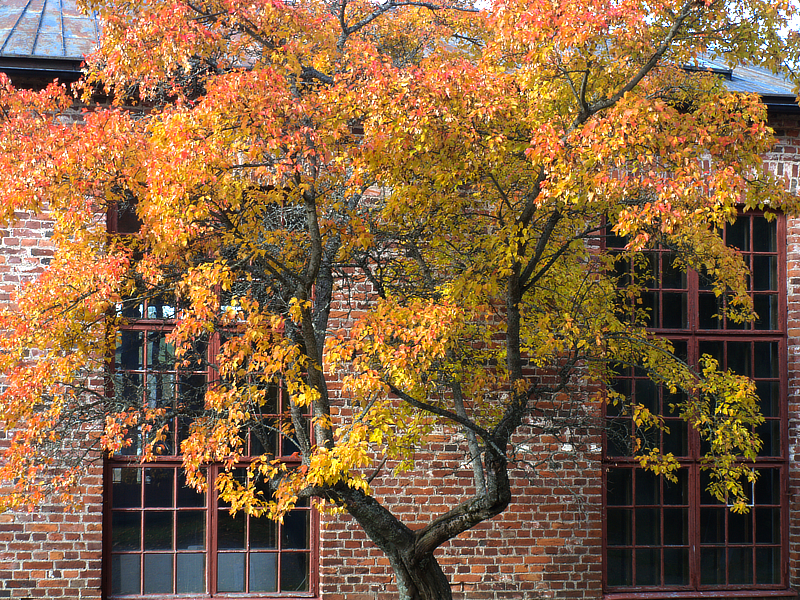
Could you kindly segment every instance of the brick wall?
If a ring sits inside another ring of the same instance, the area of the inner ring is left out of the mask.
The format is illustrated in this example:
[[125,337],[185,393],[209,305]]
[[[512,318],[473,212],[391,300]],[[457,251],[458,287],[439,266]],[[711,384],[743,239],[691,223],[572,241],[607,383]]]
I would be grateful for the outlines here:
[[[602,554],[601,536],[602,500],[600,457],[591,445],[582,454],[566,445],[543,440],[533,453],[550,457],[550,463],[534,470],[520,467],[513,472],[514,498],[507,511],[444,545],[436,554],[459,600],[528,600],[543,598],[601,598]],[[420,471],[392,480],[390,475],[374,485],[376,495],[411,527],[419,526],[469,496],[472,476],[464,462],[466,447],[455,438],[439,437],[418,453]],[[348,515],[322,516],[320,590],[325,600],[389,600],[396,594],[388,562]],[[790,479],[788,492],[791,515],[800,515],[800,217],[787,219],[788,324],[789,434]],[[780,141],[765,158],[765,168],[786,179],[790,189],[797,190],[800,177],[800,117],[790,116],[771,120]],[[800,589],[800,516],[789,521],[790,585]],[[337,306],[332,327],[345,326],[351,311],[362,308],[356,303]],[[427,469],[425,464],[435,464],[436,470]]]
[[48,504],[33,512],[12,512],[0,514],[0,598],[24,599],[40,598],[87,599],[100,597],[102,538],[102,478],[100,472],[95,472],[83,480],[87,493],[83,498],[84,504],[74,511],[68,511],[62,506]]
[[[601,473],[599,444],[577,444],[584,437],[577,431],[573,440],[544,437],[522,429],[515,438],[519,459],[511,473],[513,500],[505,512],[444,544],[435,555],[452,585],[455,600],[513,600],[593,598],[601,597]],[[459,431],[441,431],[416,453],[417,470],[395,475],[389,462],[371,484],[376,498],[411,529],[422,528],[437,516],[465,501],[475,492],[465,439]],[[392,600],[397,594],[388,560],[349,515],[320,515],[320,593],[324,600]],[[363,283],[339,294],[332,307],[329,330],[346,330],[367,304],[373,290]],[[340,383],[333,381],[328,387],[334,397],[340,393]],[[551,410],[575,410],[575,406],[551,405]],[[350,410],[343,401],[333,411]]]
[[[788,490],[790,518],[789,525],[789,573],[791,586],[800,590],[800,218],[787,218],[787,258],[787,321],[788,337],[787,341],[788,361],[788,412],[789,416],[788,439],[789,465],[789,485]],[[786,178],[792,190],[798,190],[798,181],[800,177],[800,117],[775,119],[773,125],[780,141],[772,153],[767,156],[766,165],[773,172]]]
[[[89,475],[81,482],[85,492],[80,506],[73,510],[68,510],[62,505],[50,504],[40,507],[36,512],[14,512],[0,513],[0,598],[24,599],[33,598],[99,598],[102,550],[102,467],[97,465],[90,468]],[[16,287],[40,273],[53,254],[48,242],[50,235],[50,225],[46,218],[20,213],[18,223],[13,227],[0,230],[0,304],[10,303],[11,294]],[[0,431],[0,447],[5,443],[4,433]]]
[[[504,513],[445,544],[437,554],[459,600],[531,600],[535,598],[599,598],[601,594],[601,470],[596,445],[579,450],[561,440],[537,439],[531,453],[547,455],[548,461],[531,469],[522,463],[513,472],[514,500]],[[73,512],[65,512],[62,506],[48,505],[33,513],[0,513],[0,598],[100,598],[102,534],[102,481],[100,469],[93,469],[85,482],[87,491],[83,505]],[[471,471],[465,460],[465,445],[458,435],[439,433],[418,455],[420,470],[406,475],[379,477],[374,483],[375,493],[410,526],[420,526],[471,494]],[[320,535],[320,592],[325,600],[390,600],[396,594],[388,561],[347,515],[322,515]],[[789,432],[790,476],[789,493],[791,514],[800,515],[800,296],[800,219],[787,219]],[[9,302],[9,294],[20,282],[38,273],[49,258],[47,221],[22,214],[18,227],[0,231],[0,302]],[[767,169],[786,177],[794,190],[800,177],[800,118],[784,118],[773,121],[781,142],[766,158]],[[790,583],[800,589],[800,518],[795,518],[789,529]],[[333,308],[331,328],[345,326],[353,310],[363,310],[369,294],[366,289],[350,304],[343,302]]]
[[[592,460],[557,451],[549,454],[552,463],[535,469],[520,467],[512,472],[514,499],[505,512],[446,543],[436,554],[453,587],[454,597],[461,600],[526,600],[536,598],[591,598],[600,596],[601,508],[599,456]],[[418,454],[419,470],[395,478],[389,475],[373,486],[376,496],[411,528],[417,528],[469,497],[472,491],[471,469],[464,461],[464,446],[444,436],[436,438]],[[392,598],[396,592],[388,562],[381,551],[371,543],[355,521],[347,515],[325,516],[321,520],[321,592],[325,600],[380,600]]]

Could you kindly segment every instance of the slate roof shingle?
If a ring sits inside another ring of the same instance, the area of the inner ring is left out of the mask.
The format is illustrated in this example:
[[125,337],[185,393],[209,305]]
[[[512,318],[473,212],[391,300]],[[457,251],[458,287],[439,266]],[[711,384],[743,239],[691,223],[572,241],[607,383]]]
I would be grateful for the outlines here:
[[0,5],[0,58],[16,58],[80,60],[95,49],[99,38],[99,25],[96,16],[82,13],[75,0],[1,0]]

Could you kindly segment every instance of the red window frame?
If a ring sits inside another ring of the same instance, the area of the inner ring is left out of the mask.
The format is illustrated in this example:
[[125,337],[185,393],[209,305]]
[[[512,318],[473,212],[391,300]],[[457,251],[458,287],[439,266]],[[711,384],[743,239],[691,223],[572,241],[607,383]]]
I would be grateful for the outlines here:
[[[754,378],[763,401],[762,409],[768,422],[759,428],[766,445],[754,464],[762,475],[752,491],[750,513],[737,516],[705,491],[705,478],[700,469],[701,444],[698,436],[666,408],[672,399],[634,369],[622,370],[615,386],[622,393],[664,415],[669,432],[652,433],[642,441],[674,453],[681,466],[677,485],[643,471],[620,441],[637,436],[631,417],[613,405],[605,408],[608,426],[603,436],[603,589],[606,600],[671,597],[675,598],[730,597],[789,596],[788,495],[788,441],[785,219],[780,214],[769,224],[760,212],[745,213],[723,232],[727,243],[738,248],[753,273],[748,284],[760,319],[754,324],[738,324],[710,316],[721,304],[697,271],[680,276],[670,265],[668,249],[649,250],[650,260],[639,264],[639,272],[654,269],[650,277],[644,277],[643,305],[651,310],[648,324],[654,333],[672,339],[689,364],[697,364],[700,353],[716,354],[722,368],[730,367]],[[621,247],[625,242],[611,236],[607,248]]]
[[[319,517],[307,502],[301,503],[278,524],[264,517],[254,518],[241,512],[230,518],[227,505],[220,500],[213,482],[224,467],[215,463],[207,467],[208,492],[199,493],[183,484],[180,442],[186,435],[185,423],[180,416],[171,417],[161,452],[150,462],[142,463],[136,441],[104,461],[103,566],[102,587],[105,598],[171,597],[318,598]],[[165,338],[174,326],[177,308],[163,303],[143,301],[124,305],[119,312],[127,321],[120,329],[120,342],[112,363],[107,386],[110,395],[136,393],[138,405],[176,406],[182,401],[185,379],[200,378],[203,386],[218,377],[212,363],[220,347],[219,335],[213,336],[198,354],[198,366],[178,367]],[[272,434],[268,428],[259,439],[253,430],[246,434],[247,452],[234,473],[243,476],[250,457],[261,456],[266,440],[273,454],[289,464],[299,464],[295,446],[286,437]],[[140,225],[132,207],[108,211],[108,230],[111,235],[135,234]],[[284,388],[274,385],[261,417],[279,427],[279,421],[286,418],[288,398]],[[199,590],[196,578],[181,577],[202,563],[202,581]],[[292,567],[302,563],[303,577],[298,580]],[[259,578],[253,564],[267,570],[267,576]],[[138,568],[136,577],[128,575]],[[170,590],[163,589],[168,579]]]

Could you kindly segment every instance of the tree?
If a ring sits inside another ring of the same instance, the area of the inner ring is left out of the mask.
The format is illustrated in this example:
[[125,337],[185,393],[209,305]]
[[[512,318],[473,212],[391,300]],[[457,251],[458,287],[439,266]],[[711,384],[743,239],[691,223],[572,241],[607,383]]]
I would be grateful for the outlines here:
[[[55,83],[41,94],[15,90],[4,79],[0,93],[0,195],[5,223],[23,211],[47,212],[53,220],[55,256],[43,276],[19,288],[14,309],[3,313],[1,365],[6,377],[0,420],[13,434],[0,474],[14,483],[3,506],[34,504],[50,493],[75,494],[82,459],[90,449],[117,452],[141,434],[145,460],[153,456],[177,413],[193,422],[182,449],[190,482],[204,486],[202,465],[220,460],[232,469],[243,455],[242,435],[256,423],[268,385],[279,383],[290,393],[291,426],[281,431],[298,445],[301,463],[291,470],[268,454],[248,464],[248,481],[223,476],[216,484],[234,507],[278,518],[303,497],[347,510],[389,558],[402,599],[450,599],[449,584],[433,554],[441,544],[504,510],[512,496],[508,472],[520,426],[542,435],[574,424],[564,405],[598,415],[604,403],[627,403],[605,387],[620,366],[638,365],[658,384],[686,393],[677,409],[708,442],[712,492],[746,510],[741,479],[755,477],[747,462],[759,448],[753,428],[761,419],[751,381],[720,370],[711,358],[690,366],[675,357],[669,342],[647,333],[639,278],[622,279],[617,266],[658,243],[674,249],[677,266],[707,273],[730,318],[753,319],[744,264],[717,233],[741,209],[796,210],[796,199],[759,165],[773,138],[758,97],[728,93],[714,75],[683,69],[706,52],[737,64],[746,59],[780,72],[798,39],[784,33],[793,11],[784,0],[641,2],[499,0],[481,10],[461,1],[157,0],[137,3],[85,0],[105,20],[102,47],[89,63],[82,94],[108,93],[115,105],[85,112],[76,126],[71,95]],[[109,364],[131,305],[161,297],[179,304],[171,337],[179,365],[202,360],[192,349],[215,335],[221,340],[202,406],[143,406],[106,393],[116,383]],[[389,458],[398,470],[414,469],[414,455],[434,429],[463,433],[474,473],[475,494],[413,531],[371,494],[370,482]],[[336,332],[328,327],[332,302],[351,288],[372,296],[350,329]],[[643,465],[669,477],[678,464],[674,459],[632,439]],[[107,212],[136,215],[137,226],[124,236],[107,234]],[[640,428],[661,427],[660,418],[639,404],[627,406]],[[346,373],[342,399],[329,393],[330,377]],[[606,249],[608,235],[624,238],[623,248]],[[313,436],[302,425],[306,408],[312,416]],[[271,494],[255,492],[266,481]]]

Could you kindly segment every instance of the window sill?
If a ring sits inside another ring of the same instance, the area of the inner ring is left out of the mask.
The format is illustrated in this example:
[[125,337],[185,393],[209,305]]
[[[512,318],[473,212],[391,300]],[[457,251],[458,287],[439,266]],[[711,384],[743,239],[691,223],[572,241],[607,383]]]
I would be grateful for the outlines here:
[[321,600],[320,596],[310,592],[307,593],[299,592],[294,594],[266,593],[218,593],[213,595],[206,593],[200,593],[188,595],[184,594],[161,594],[139,595],[111,595],[107,596],[108,600],[198,600],[202,599],[215,600]]
[[759,600],[763,598],[798,598],[797,592],[791,589],[733,590],[718,589],[703,591],[666,591],[632,592],[615,592],[603,594],[603,600],[665,600],[669,599],[688,600],[697,600],[727,598],[740,598],[744,600]]

